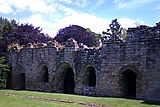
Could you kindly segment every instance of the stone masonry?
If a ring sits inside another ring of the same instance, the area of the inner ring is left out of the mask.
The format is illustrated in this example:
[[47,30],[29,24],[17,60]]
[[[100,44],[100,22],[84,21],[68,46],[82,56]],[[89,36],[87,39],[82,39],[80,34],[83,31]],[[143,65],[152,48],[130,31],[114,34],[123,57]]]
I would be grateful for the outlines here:
[[55,42],[54,44],[49,43],[45,46],[41,46],[34,48],[29,46],[19,51],[12,50],[9,55],[9,62],[12,68],[11,77],[11,89],[21,89],[42,91],[55,92],[77,94],[83,95],[100,96],[130,97],[133,97],[139,99],[151,100],[160,101],[160,28],[158,25],[154,27],[141,26],[136,28],[132,28],[128,29],[128,36],[125,41],[121,40],[118,36],[114,36],[109,38],[102,38],[102,46],[98,48],[88,48],[81,44],[77,44],[76,40],[70,39],[68,40],[63,48],[58,48]]

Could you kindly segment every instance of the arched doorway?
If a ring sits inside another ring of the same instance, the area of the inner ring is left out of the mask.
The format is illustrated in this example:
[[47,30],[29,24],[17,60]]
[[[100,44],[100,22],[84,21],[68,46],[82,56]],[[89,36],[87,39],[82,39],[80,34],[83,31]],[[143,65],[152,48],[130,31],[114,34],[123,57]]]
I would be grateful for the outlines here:
[[46,82],[44,83],[49,82],[49,77],[48,68],[45,64],[42,68],[41,73],[42,71],[42,78],[41,82]]
[[24,90],[25,88],[25,79],[26,81],[25,77],[25,73],[20,73],[19,76],[19,89]]
[[89,87],[95,87],[96,85],[96,72],[94,67],[92,66],[88,66],[90,67],[87,67],[86,71],[87,75],[85,76],[87,76],[86,81]]
[[42,64],[44,65],[41,65],[40,70],[37,77],[38,82],[45,83],[49,82],[49,75],[48,68],[46,64]]
[[15,71],[16,73],[16,78],[14,78],[12,79],[16,81],[15,87],[16,86],[18,89],[23,90],[25,89],[26,79],[25,70],[23,66],[21,65],[17,66],[17,67]]
[[136,80],[137,76],[136,73],[131,70],[127,70],[122,73],[123,76],[122,80],[123,78],[123,85],[124,97],[132,98],[136,97]]
[[72,68],[70,67],[69,66],[65,72],[63,83],[63,91],[64,93],[73,94],[74,92],[75,85],[74,78],[74,73]]

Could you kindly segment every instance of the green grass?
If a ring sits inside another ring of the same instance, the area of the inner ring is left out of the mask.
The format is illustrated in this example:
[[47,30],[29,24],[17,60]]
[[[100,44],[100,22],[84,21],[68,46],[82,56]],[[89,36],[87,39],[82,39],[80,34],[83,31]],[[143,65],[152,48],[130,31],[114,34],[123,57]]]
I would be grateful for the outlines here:
[[68,100],[76,102],[85,102],[99,104],[108,105],[112,107],[160,107],[160,105],[152,104],[145,103],[143,100],[133,100],[121,98],[117,98],[99,97],[90,97],[86,96],[70,95],[65,94],[51,93],[40,92],[30,91],[24,91],[6,90],[0,90],[0,93],[12,94],[16,95],[18,96],[8,96],[2,95],[0,94],[0,107],[81,107],[84,105],[76,104],[72,104],[60,102],[50,101],[48,101],[40,99],[34,99],[22,98],[19,96],[32,96],[39,97],[52,98],[62,100]]
[[[75,107],[75,105],[73,104],[67,104],[55,102],[51,102],[39,100],[31,100],[14,97],[8,96],[0,96],[0,107]],[[76,105],[76,107],[83,107],[80,105]]]

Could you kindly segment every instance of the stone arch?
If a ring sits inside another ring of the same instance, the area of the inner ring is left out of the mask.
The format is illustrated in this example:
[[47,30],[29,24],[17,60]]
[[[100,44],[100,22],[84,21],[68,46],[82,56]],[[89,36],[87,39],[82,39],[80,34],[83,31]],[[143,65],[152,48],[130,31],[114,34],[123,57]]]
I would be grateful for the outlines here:
[[16,74],[16,80],[18,88],[19,89],[24,90],[25,89],[26,79],[25,70],[23,66],[21,65],[20,65],[16,68],[16,72],[17,76]]
[[86,65],[85,72],[85,76],[84,74],[85,77],[83,83],[88,86],[91,87],[95,87],[96,85],[96,72],[95,67],[94,67],[90,65],[88,65],[87,67]]
[[42,64],[40,68],[39,77],[38,78],[39,82],[44,82],[45,83],[49,82],[49,73],[47,64]]
[[74,93],[75,85],[75,81],[74,77],[75,73],[73,67],[71,67],[71,65],[67,62],[63,62],[59,64],[58,64],[55,69],[55,75],[56,73],[55,78],[54,85],[57,91],[65,93],[73,94]]
[[126,65],[128,66],[125,66],[120,69],[119,78],[119,83],[121,91],[123,97],[132,98],[136,98],[138,93],[140,92],[139,85],[141,81],[141,74],[136,67],[131,65]]

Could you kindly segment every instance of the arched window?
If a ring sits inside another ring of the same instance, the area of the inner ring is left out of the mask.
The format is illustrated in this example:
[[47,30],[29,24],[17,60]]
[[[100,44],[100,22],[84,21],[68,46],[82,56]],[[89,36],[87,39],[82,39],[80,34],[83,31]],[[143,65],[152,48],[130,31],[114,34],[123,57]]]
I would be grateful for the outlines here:
[[89,66],[88,68],[87,66],[86,72],[87,76],[86,74],[87,78],[87,83],[89,87],[95,87],[96,85],[96,72],[94,67],[93,66]]

